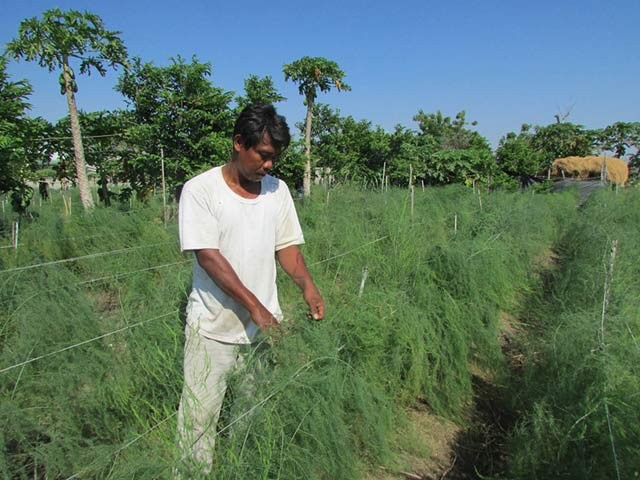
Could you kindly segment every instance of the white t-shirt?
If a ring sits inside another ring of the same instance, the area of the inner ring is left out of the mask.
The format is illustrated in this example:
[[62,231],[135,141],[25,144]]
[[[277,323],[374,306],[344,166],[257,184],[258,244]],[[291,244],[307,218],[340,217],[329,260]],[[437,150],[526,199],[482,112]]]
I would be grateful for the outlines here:
[[[261,180],[261,192],[256,199],[243,198],[231,190],[222,176],[222,167],[215,167],[189,180],[183,188],[179,203],[179,222],[181,250],[216,249],[227,259],[242,282],[274,316],[279,321],[283,318],[277,296],[275,252],[288,246],[305,243],[289,189],[284,182],[268,175]],[[259,332],[245,307],[224,293],[195,259],[193,273],[193,287],[187,304],[187,321],[190,326],[206,337],[229,343],[250,343]]]

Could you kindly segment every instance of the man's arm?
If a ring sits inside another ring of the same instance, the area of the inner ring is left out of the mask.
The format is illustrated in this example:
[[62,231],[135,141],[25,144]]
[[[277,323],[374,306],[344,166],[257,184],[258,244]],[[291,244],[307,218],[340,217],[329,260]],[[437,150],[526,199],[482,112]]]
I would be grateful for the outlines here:
[[241,281],[231,265],[218,249],[201,249],[194,251],[199,264],[207,273],[214,282],[229,296],[240,303],[249,311],[251,318],[256,325],[265,333],[272,328],[280,329],[279,325],[276,319],[269,311],[245,285]]
[[302,291],[304,299],[309,306],[312,317],[316,320],[320,320],[324,318],[325,310],[324,302],[309,273],[305,264],[302,253],[297,245],[292,245],[276,252],[278,260],[284,271],[289,275]]

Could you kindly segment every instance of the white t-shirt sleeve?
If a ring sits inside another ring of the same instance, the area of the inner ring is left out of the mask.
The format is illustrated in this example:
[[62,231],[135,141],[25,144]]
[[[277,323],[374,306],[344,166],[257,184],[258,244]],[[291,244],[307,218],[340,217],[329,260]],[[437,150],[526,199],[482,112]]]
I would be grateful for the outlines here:
[[179,233],[181,250],[196,250],[208,248],[213,249],[219,249],[219,226],[211,204],[211,199],[191,186],[186,184],[181,194],[179,204]]
[[283,182],[280,186],[282,190],[281,208],[279,210],[278,220],[276,231],[276,237],[275,250],[277,251],[293,245],[303,244],[304,240],[303,233],[296,212],[294,203],[289,190]]

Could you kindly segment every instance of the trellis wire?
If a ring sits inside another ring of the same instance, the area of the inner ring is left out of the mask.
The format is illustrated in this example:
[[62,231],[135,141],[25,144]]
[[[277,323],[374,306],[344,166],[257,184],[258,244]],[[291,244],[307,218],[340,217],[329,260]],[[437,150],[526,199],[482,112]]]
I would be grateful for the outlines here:
[[31,359],[11,366],[0,369],[0,373],[6,372],[18,367],[29,364],[34,362],[78,347],[92,342],[112,335],[150,322],[180,312],[177,310],[173,310],[173,311],[148,319],[118,329],[98,336],[63,348]]
[[366,246],[374,244],[387,238],[389,238],[389,234],[369,242],[363,244],[353,249],[348,251],[341,254],[336,255],[326,259],[322,260],[309,264],[309,267],[314,266],[345,256],[358,250]]
[[[40,296],[45,293],[49,293],[55,291],[87,284],[94,283],[111,279],[115,279],[139,273],[156,270],[171,266],[184,264],[192,261],[193,260],[186,260],[157,265],[137,270],[125,272],[107,276],[99,277],[79,282],[69,284],[65,284],[60,286],[40,291],[28,297],[14,310],[12,314],[16,312],[20,307],[32,299]],[[9,303],[12,299],[6,299],[0,303],[0,305]]]
[[[114,456],[119,454],[119,453],[132,445],[136,443],[141,439],[155,430],[175,416],[179,413],[176,411],[169,415],[159,422],[132,440],[128,442],[110,454],[110,456]],[[83,469],[67,478],[66,480],[71,480],[78,477],[78,476],[87,471],[89,467]]]
[[130,247],[104,252],[100,252],[92,254],[64,259],[23,266],[0,270],[0,273],[5,273],[18,271],[22,271],[35,268],[52,265],[72,262],[85,259],[94,258],[122,253],[133,250],[174,243],[174,241],[166,241],[168,242],[163,242],[138,246]]

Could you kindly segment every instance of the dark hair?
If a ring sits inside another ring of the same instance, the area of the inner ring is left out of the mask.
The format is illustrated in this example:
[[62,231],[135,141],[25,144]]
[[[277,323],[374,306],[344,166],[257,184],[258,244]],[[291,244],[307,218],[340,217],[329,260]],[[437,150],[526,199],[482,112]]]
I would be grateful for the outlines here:
[[285,117],[278,115],[272,104],[251,104],[243,109],[236,121],[233,134],[234,138],[238,133],[241,137],[243,146],[248,149],[260,143],[264,135],[268,134],[272,142],[273,146],[279,150],[283,150],[288,147],[291,139],[289,129]]

